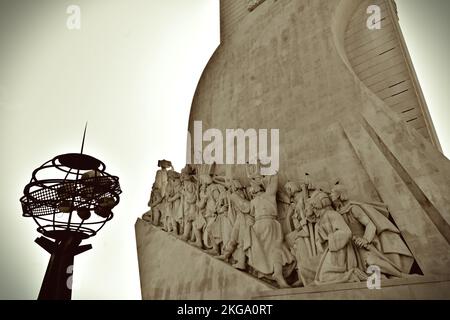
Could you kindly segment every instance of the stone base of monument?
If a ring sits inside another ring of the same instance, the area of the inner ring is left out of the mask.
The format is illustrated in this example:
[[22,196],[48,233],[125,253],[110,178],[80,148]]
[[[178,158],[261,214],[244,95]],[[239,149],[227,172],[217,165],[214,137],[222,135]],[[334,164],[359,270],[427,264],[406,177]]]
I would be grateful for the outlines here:
[[139,218],[135,225],[142,296],[144,300],[171,299],[215,299],[219,300],[230,299],[372,299],[450,299],[450,278],[433,278],[422,276],[416,276],[405,279],[382,279],[380,289],[368,289],[366,282],[324,285],[301,288],[279,289],[234,268],[230,265],[214,257]]
[[231,265],[219,260],[197,248],[167,233],[145,221],[138,219],[135,226],[140,274],[142,298],[146,300],[155,299],[249,299],[263,292],[274,290],[275,288],[243,272],[234,269]]
[[446,300],[450,299],[450,279],[446,279],[430,278],[422,276],[416,276],[418,277],[406,279],[392,279],[381,281],[380,289],[368,289],[366,282],[325,285],[303,288],[281,289],[274,290],[270,292],[264,292],[251,297],[255,299],[282,300],[379,300],[408,299],[427,300],[431,299],[440,300]]

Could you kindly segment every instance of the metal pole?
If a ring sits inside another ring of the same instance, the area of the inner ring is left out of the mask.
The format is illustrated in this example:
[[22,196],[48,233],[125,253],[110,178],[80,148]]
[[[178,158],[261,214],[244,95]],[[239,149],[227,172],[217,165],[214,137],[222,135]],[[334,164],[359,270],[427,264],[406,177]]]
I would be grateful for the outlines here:
[[70,300],[72,292],[72,283],[71,279],[73,271],[74,257],[76,255],[92,248],[91,245],[80,246],[81,240],[76,234],[69,233],[68,232],[64,238],[53,241],[43,237],[36,239],[36,242],[47,251],[51,254],[51,255],[39,294],[38,300]]

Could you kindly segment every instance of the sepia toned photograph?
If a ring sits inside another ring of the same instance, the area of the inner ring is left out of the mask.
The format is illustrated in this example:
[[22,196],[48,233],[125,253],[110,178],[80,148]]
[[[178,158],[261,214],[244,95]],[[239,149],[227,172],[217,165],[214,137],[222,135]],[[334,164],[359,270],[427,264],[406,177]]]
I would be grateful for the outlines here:
[[[297,306],[300,300],[340,301],[450,300],[450,61],[450,2],[446,0],[95,0],[0,0],[1,221],[0,300],[120,300],[171,301],[171,305],[149,304],[175,318],[271,317]],[[284,309],[279,302],[290,301]]]

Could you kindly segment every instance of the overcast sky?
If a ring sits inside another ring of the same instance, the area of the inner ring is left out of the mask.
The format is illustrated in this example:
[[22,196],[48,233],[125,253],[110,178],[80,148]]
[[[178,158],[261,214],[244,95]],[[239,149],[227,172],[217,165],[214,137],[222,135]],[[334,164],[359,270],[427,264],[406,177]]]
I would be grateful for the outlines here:
[[434,124],[444,153],[449,159],[450,157],[450,58],[450,0],[396,0],[402,31],[424,94]]
[[[0,132],[1,136],[0,225],[0,298],[36,299],[49,257],[34,241],[37,235],[34,222],[21,216],[19,198],[34,169],[57,154],[79,151],[84,122],[89,121],[85,152],[105,161],[108,172],[119,175],[124,192],[114,218],[91,242],[94,248],[76,258],[73,299],[140,299],[140,291],[133,223],[145,210],[158,159],[163,157],[172,160],[178,170],[184,165],[187,122],[193,94],[202,70],[219,42],[218,0],[108,0],[78,0],[74,1],[50,0],[0,0]],[[398,0],[400,22],[440,139],[447,156],[450,152],[450,132],[446,122],[450,119],[449,74],[449,0]],[[66,7],[75,3],[81,7],[81,30],[66,29]]]
[[[204,0],[107,0],[51,0],[0,0],[0,96],[1,170],[0,191],[1,219],[0,298],[17,298],[36,299],[49,257],[34,241],[38,235],[34,221],[21,217],[20,197],[31,176],[32,170],[58,154],[79,152],[85,120],[89,121],[85,152],[105,161],[108,172],[119,175],[123,193],[114,217],[91,242],[93,249],[75,258],[73,298],[119,298],[140,299],[140,291],[134,231],[134,223],[145,211],[158,160],[162,157],[172,160],[178,170],[184,165],[188,114],[195,89],[202,70],[219,42],[218,1]],[[66,27],[66,7],[75,3],[81,7],[81,29],[69,31]]]

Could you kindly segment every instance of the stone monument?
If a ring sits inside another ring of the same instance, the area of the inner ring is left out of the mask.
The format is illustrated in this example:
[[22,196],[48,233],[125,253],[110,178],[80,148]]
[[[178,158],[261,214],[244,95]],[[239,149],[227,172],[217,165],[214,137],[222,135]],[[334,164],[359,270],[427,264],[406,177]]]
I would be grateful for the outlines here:
[[[391,0],[221,0],[221,43],[203,72],[192,103],[189,126],[187,164],[180,172],[175,171],[169,161],[162,160],[151,193],[148,212],[135,223],[142,295],[143,299],[411,299],[450,298],[450,161],[442,155],[438,139],[399,27],[395,3]],[[277,130],[268,144],[252,145],[252,138],[261,138],[268,128]],[[272,172],[267,171],[269,146],[272,156],[276,153],[279,162]],[[199,124],[210,132],[195,136]],[[239,143],[244,146],[245,158],[239,156]],[[219,133],[228,138],[225,147]]]

